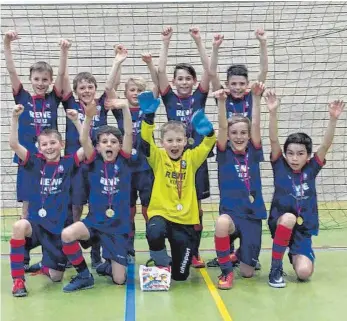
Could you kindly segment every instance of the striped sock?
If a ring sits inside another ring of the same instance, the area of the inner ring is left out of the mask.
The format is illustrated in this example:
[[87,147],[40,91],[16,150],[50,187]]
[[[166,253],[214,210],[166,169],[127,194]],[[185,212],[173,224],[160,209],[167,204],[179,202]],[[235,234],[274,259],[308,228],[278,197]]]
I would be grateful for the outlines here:
[[11,275],[13,279],[20,278],[24,280],[24,276],[25,272],[24,269],[24,255],[25,247],[26,240],[24,239],[11,239],[10,242],[10,257]]
[[272,255],[272,267],[281,267],[282,265],[283,257],[290,240],[292,232],[292,229],[289,228],[283,225],[279,224],[276,229],[275,235],[273,240]]
[[233,268],[232,263],[230,257],[230,236],[223,237],[219,237],[215,236],[215,247],[217,255],[218,262],[223,274],[226,275],[233,271]]
[[87,271],[89,272],[87,265],[83,256],[82,253],[81,249],[77,241],[72,242],[68,243],[63,242],[63,252],[67,257],[69,261],[70,261],[77,271],[79,273],[81,273]]

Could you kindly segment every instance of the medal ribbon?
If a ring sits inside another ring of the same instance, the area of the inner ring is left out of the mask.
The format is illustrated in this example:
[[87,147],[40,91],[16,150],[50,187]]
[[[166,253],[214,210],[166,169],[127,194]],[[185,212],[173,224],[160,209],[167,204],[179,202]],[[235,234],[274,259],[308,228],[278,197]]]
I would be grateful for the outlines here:
[[[107,188],[108,202],[108,207],[111,208],[112,206],[112,200],[113,196],[115,193],[112,194],[111,191]],[[104,168],[105,178],[107,183],[107,187],[108,187],[109,187],[109,180],[108,176],[107,167],[106,163],[104,163]],[[114,180],[117,176],[117,172],[116,169],[114,175],[111,180],[112,181],[112,185],[110,182],[110,186],[112,187],[112,190],[114,190],[116,186],[117,188],[117,183],[114,184]]]
[[250,180],[248,168],[248,153],[247,153],[244,159],[244,161],[246,169],[246,171],[245,175],[241,169],[241,164],[239,160],[234,156],[234,158],[237,163],[239,167],[239,172],[240,172],[247,190],[249,194],[250,195],[251,195],[250,192],[251,187],[250,184]]
[[[193,130],[192,129],[191,121],[193,114],[193,110],[192,106],[194,103],[194,98],[191,96],[190,95],[189,102],[189,106],[187,110],[189,111],[189,115],[188,115],[186,120],[184,123],[186,124],[187,128],[187,133],[188,139],[191,135]],[[184,105],[179,97],[177,96],[178,99],[181,105],[183,111],[184,109]]]
[[[300,205],[297,197],[297,193],[295,184],[294,177],[292,177],[292,185],[294,192],[296,200],[296,207],[298,216],[300,216],[302,207]],[[303,193],[304,193],[302,184],[303,178],[303,173],[301,173],[300,178],[300,201],[302,201]]]
[[[50,194],[52,186],[53,181],[58,171],[58,168],[59,164],[58,164],[55,169],[53,174],[51,178],[51,180],[47,190],[47,194],[45,194],[44,189],[44,184],[41,183],[41,207],[44,208],[44,203],[49,194]],[[46,164],[45,164],[43,169],[40,181],[41,182],[45,175]]]
[[45,111],[45,108],[46,104],[44,99],[42,99],[42,105],[41,114],[41,118],[40,116],[41,122],[39,123],[37,123],[37,118],[38,120],[36,113],[37,112],[36,105],[36,98],[33,97],[33,101],[34,117],[34,122],[35,128],[36,138],[40,135],[42,126],[42,122],[44,118],[43,116]]
[[[176,186],[178,194],[179,200],[181,199],[182,193],[182,180],[183,182],[182,175],[182,159],[179,160],[180,164],[180,169],[179,173],[176,172]],[[170,158],[170,160],[172,165],[174,170],[175,170],[175,168],[174,164]],[[178,175],[178,178],[177,176]]]

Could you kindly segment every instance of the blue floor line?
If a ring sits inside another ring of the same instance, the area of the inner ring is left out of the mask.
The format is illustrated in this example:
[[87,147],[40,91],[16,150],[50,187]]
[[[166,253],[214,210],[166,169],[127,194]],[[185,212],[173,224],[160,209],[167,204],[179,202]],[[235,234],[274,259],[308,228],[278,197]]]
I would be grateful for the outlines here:
[[135,264],[130,264],[128,265],[127,278],[126,290],[125,307],[125,321],[135,321],[136,312],[135,309]]

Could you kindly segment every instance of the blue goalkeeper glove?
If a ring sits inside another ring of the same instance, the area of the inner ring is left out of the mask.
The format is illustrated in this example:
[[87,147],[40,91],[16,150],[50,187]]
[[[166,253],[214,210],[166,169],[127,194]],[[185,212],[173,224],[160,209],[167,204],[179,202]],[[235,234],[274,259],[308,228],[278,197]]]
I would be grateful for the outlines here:
[[158,108],[160,104],[160,99],[158,98],[154,98],[153,93],[152,91],[146,91],[141,93],[137,96],[138,98],[139,106],[141,111],[145,114],[148,114],[155,113]]
[[203,110],[200,109],[193,114],[191,121],[192,124],[197,133],[201,135],[206,136],[212,132],[213,130],[213,126],[206,116]]

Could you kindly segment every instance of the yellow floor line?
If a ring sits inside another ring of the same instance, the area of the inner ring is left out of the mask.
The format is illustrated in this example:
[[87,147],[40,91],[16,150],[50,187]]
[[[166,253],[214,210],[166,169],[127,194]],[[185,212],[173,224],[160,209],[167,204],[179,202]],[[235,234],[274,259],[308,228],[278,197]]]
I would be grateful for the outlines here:
[[210,277],[205,268],[199,269],[199,270],[212,296],[221,315],[223,321],[232,321],[232,319],[222,299],[219,294],[217,289],[214,285]]

